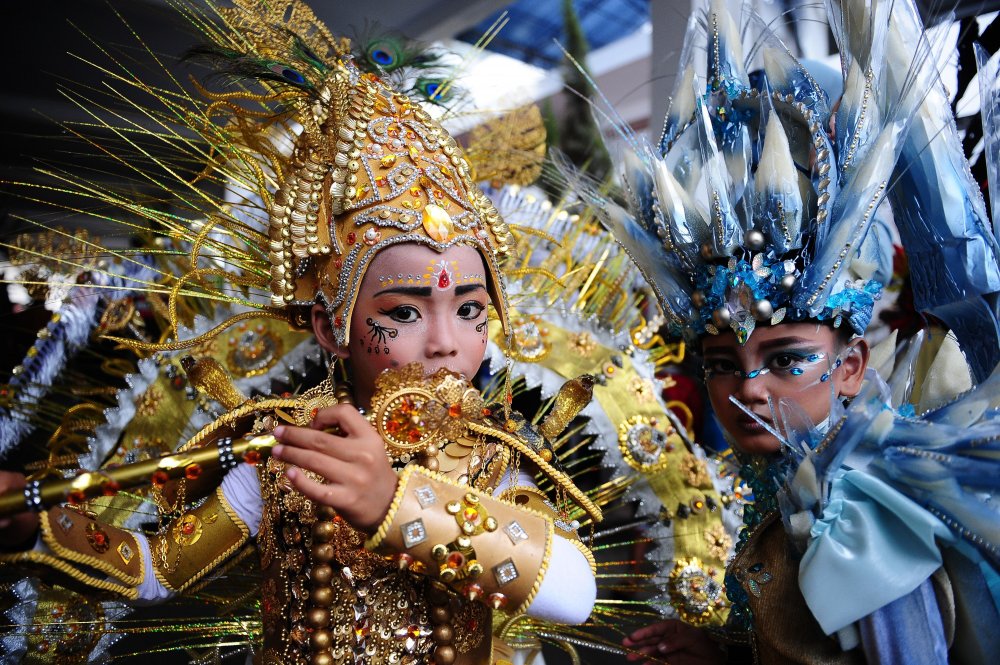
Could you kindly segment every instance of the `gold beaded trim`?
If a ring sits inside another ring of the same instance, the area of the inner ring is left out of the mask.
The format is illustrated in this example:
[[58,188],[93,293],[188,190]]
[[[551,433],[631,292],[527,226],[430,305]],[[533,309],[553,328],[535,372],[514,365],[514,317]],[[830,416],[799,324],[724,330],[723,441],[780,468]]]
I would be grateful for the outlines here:
[[[14,554],[0,555],[0,562],[14,565],[27,563],[34,564],[40,564],[60,572],[77,581],[84,583],[89,587],[104,591],[109,591],[119,595],[128,600],[134,600],[138,598],[138,586],[126,586],[88,575],[76,568],[66,561],[48,554],[35,551],[27,551]],[[145,565],[144,560],[141,565]]]
[[298,398],[271,398],[258,401],[251,400],[224,414],[214,421],[203,428],[176,451],[183,452],[191,448],[200,446],[206,438],[215,433],[218,429],[235,424],[240,419],[259,411],[301,408],[302,400]]
[[[397,488],[385,517],[374,534],[365,542],[365,547],[370,550],[376,549],[385,539],[398,511],[408,486],[408,482],[410,477],[418,467],[411,464],[403,469],[399,475]],[[432,477],[443,478],[439,473],[426,471],[424,472],[432,474]]]
[[592,573],[597,574],[597,563],[592,551],[584,542],[577,537],[567,537],[560,534],[560,537],[569,542],[581,552],[587,560]]
[[555,537],[555,526],[551,519],[546,519],[546,539],[544,552],[538,572],[530,590],[527,596],[523,602],[514,612],[514,614],[520,614],[526,612],[537,595],[548,568],[551,559],[553,538]]

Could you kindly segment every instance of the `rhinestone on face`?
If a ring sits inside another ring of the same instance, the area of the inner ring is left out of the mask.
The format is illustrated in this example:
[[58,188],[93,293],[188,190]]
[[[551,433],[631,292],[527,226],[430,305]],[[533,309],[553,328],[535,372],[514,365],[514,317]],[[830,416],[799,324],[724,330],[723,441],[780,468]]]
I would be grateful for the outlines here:
[[427,534],[422,519],[417,519],[402,525],[401,530],[405,548],[410,548],[419,544],[426,540]]

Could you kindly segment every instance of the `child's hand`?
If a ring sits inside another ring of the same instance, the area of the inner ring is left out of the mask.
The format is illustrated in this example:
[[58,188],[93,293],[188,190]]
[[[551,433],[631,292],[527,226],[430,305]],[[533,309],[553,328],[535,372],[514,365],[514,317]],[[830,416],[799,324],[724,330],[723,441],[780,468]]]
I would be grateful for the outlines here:
[[[38,515],[33,512],[24,512],[14,516],[0,518],[0,549],[10,551],[32,547],[32,542],[38,531]],[[26,483],[24,474],[12,472],[0,471],[0,494],[17,490],[23,490]]]
[[725,656],[719,645],[711,639],[705,631],[672,618],[637,630],[623,640],[623,645],[640,653],[626,656],[629,661],[639,660],[642,653],[651,658],[648,662],[667,663],[671,665],[712,665],[725,662]]
[[[338,405],[318,411],[310,428],[284,426],[276,428],[273,433],[280,443],[271,452],[276,458],[289,464],[287,476],[296,490],[318,504],[330,506],[354,527],[369,532],[373,532],[386,515],[397,486],[397,476],[386,455],[384,442],[374,428],[352,405]],[[325,484],[308,478],[301,469],[312,471],[327,479]],[[338,431],[336,435],[322,430]]]

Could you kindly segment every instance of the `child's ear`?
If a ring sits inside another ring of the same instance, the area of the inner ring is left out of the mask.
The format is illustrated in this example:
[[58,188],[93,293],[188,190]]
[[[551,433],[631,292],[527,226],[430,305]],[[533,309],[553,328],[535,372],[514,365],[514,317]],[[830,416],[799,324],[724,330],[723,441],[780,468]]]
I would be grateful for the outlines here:
[[845,397],[854,397],[860,392],[869,358],[869,346],[862,336],[849,342],[843,353],[841,369],[840,396]]
[[349,356],[349,350],[335,343],[330,317],[324,306],[320,304],[315,304],[311,310],[311,322],[314,333],[318,342],[323,349],[340,358],[345,359]]

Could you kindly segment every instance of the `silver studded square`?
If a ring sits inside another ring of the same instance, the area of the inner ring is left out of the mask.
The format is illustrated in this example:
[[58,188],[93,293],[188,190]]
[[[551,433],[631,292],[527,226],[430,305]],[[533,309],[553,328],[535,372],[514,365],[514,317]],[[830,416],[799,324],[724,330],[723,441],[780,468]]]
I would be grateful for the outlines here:
[[426,540],[427,534],[422,519],[418,518],[401,526],[402,537],[406,548],[410,548]]
[[503,528],[504,531],[513,544],[516,545],[520,542],[529,540],[529,537],[527,533],[519,523],[515,520],[513,520]]
[[425,485],[414,489],[414,493],[422,509],[425,509],[437,502],[437,496],[430,485]]
[[509,558],[493,567],[493,572],[499,586],[503,586],[515,580],[519,575],[513,560]]
[[73,520],[65,513],[60,513],[60,514],[57,520],[58,524],[62,529],[66,534],[73,528],[74,524]]

